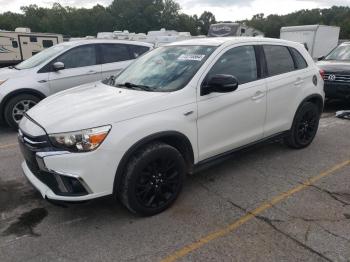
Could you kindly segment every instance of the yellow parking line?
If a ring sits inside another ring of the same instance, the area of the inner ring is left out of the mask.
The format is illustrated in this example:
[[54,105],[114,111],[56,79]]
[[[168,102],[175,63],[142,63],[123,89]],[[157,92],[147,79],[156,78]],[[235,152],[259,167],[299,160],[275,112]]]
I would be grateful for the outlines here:
[[18,143],[12,143],[14,144],[1,145],[0,143],[0,149],[5,149],[12,148],[18,146]]
[[318,175],[307,180],[303,183],[295,187],[290,190],[279,195],[273,198],[269,201],[264,203],[260,206],[245,215],[231,224],[225,227],[207,235],[188,245],[178,250],[171,254],[167,257],[160,261],[165,262],[173,262],[200,248],[211,241],[227,235],[241,226],[254,218],[258,215],[280,202],[293,195],[299,192],[323,178],[332,175],[337,171],[341,169],[350,164],[350,159],[334,166],[327,171],[323,172]]

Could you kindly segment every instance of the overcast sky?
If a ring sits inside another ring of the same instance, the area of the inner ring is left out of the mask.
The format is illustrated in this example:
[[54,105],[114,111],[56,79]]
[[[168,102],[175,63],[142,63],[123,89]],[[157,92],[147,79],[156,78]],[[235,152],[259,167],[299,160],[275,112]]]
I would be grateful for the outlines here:
[[[217,20],[228,20],[232,21],[250,18],[255,14],[259,13],[272,14],[286,14],[297,10],[304,9],[329,7],[333,5],[337,5],[350,6],[350,0],[175,0],[180,3],[183,12],[189,14],[200,14],[206,10],[211,11],[216,16]],[[99,0],[95,1],[91,0],[0,0],[0,12],[11,11],[16,12],[20,11],[20,6],[34,4],[47,7],[52,5],[53,2],[58,2],[65,6],[67,5],[72,6],[89,8],[98,3],[106,6],[112,2],[112,0]]]

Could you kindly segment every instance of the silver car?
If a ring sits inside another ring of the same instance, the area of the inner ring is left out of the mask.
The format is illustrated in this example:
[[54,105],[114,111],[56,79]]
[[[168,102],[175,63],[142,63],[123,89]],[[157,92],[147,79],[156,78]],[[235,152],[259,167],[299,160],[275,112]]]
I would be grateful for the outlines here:
[[16,66],[0,69],[0,120],[13,128],[17,127],[25,112],[44,98],[60,91],[83,84],[104,79],[117,74],[139,56],[153,48],[152,44],[134,41],[110,40],[79,40],[77,41],[67,42],[56,45],[41,52],[24,61]]

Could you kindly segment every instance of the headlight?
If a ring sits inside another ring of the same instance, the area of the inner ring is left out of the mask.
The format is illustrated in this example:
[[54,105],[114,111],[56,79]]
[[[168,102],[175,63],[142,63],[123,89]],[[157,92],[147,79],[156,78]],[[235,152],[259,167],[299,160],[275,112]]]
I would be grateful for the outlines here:
[[75,152],[86,152],[91,151],[97,148],[104,140],[108,134],[112,126],[104,126],[102,127],[93,128],[74,132],[55,134],[49,135],[51,141],[54,146],[70,151]]
[[0,85],[6,82],[7,80],[8,79],[4,80],[0,80]]

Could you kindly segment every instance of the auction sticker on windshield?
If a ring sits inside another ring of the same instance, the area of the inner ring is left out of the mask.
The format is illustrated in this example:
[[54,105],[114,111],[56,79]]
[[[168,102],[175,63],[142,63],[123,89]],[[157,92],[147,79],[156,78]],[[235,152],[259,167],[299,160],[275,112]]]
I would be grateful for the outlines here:
[[183,54],[177,58],[179,59],[177,60],[181,60],[185,61],[189,60],[196,61],[201,61],[205,56],[205,55],[189,54]]

